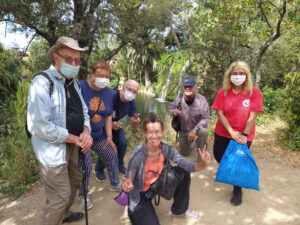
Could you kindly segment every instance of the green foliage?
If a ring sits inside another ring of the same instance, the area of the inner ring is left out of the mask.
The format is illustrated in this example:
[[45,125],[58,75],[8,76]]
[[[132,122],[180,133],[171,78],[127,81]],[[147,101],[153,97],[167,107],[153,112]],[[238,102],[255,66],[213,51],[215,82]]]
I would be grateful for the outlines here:
[[262,112],[264,113],[259,113],[259,115],[257,117],[255,124],[259,126],[260,126],[266,123],[274,121],[276,117],[276,114],[275,113],[271,114],[272,113],[268,113]]
[[300,100],[299,102],[300,96],[300,72],[292,72],[286,75],[286,81],[288,85],[288,87],[286,91],[286,100],[284,118],[288,123],[289,127],[288,131],[282,132],[283,136],[282,141],[283,144],[290,147],[295,150],[300,150]]
[[278,134],[277,134],[280,138],[281,145],[285,148],[287,149],[291,149],[296,151],[300,151],[300,127],[295,127],[293,126],[288,129],[282,129],[278,130]]
[[17,88],[18,81],[23,78],[22,77],[20,67],[20,62],[17,55],[16,51],[12,50],[5,50],[1,44],[0,45],[0,102],[1,102],[12,95],[16,92]]
[[282,105],[285,99],[285,91],[282,89],[273,90],[273,89],[267,86],[263,88],[262,92],[264,101],[263,110],[264,113],[275,113],[273,112],[278,111],[282,110]]
[[16,182],[8,185],[4,185],[0,186],[0,193],[6,194],[12,197],[12,199],[16,199],[20,197],[23,194],[29,191],[33,185],[39,178],[39,174],[38,173],[29,178],[28,183],[24,184]]
[[43,39],[44,40],[39,40],[35,41],[30,45],[29,52],[30,53],[28,57],[25,61],[28,68],[33,75],[34,75],[49,68],[50,64],[47,57],[47,51],[49,50],[49,46],[47,41]]
[[[194,56],[193,63],[193,68],[195,72],[200,72],[205,75],[203,78],[203,90],[210,98],[216,94],[215,90],[221,87],[223,75],[230,63],[237,60],[242,60],[248,62],[256,80],[256,63],[262,63],[262,79],[263,85],[268,85],[274,88],[281,88],[283,84],[283,74],[291,70],[293,62],[299,53],[294,49],[299,49],[299,30],[297,21],[290,17],[297,12],[296,1],[292,1],[287,4],[287,14],[281,13],[285,1],[278,1],[276,6],[268,1],[254,1],[250,0],[232,1],[202,1],[196,7],[192,7],[189,23],[184,28],[191,33],[191,38],[187,44],[190,46]],[[284,22],[280,23],[281,33],[280,38],[285,37],[281,45],[271,49],[270,45],[274,46],[279,39],[273,43],[274,33],[278,27],[278,21],[281,15],[284,15]],[[257,61],[259,54],[265,55],[267,48],[268,60]],[[212,99],[207,100],[212,104]],[[262,50],[263,45],[266,49]],[[288,57],[282,57],[283,55]]]
[[113,73],[111,73],[110,77],[110,81],[109,88],[113,89],[117,89],[119,85],[119,76],[117,74]]
[[5,118],[5,124],[3,124],[1,120],[0,147],[0,156],[1,160],[0,167],[0,178],[5,182],[1,184],[1,188],[12,187],[8,192],[14,192],[14,194],[18,195],[28,188],[27,185],[33,182],[33,175],[36,181],[38,175],[37,162],[35,155],[32,148],[30,139],[27,138],[24,127],[25,123],[27,98],[29,83],[23,80],[22,82],[19,82],[15,100],[4,103],[0,109],[4,114],[10,116]]
[[[187,76],[186,71],[182,71],[184,66],[189,58],[188,56],[188,52],[186,51],[175,51],[177,52],[172,52],[163,54],[161,55],[161,59],[157,62],[158,80],[158,85],[156,94],[160,97],[166,96],[165,97],[166,100],[174,100],[177,96],[182,87],[182,84],[183,78]],[[181,77],[181,82],[180,79],[180,75]],[[168,81],[168,86],[167,84]]]
[[286,118],[288,118],[289,125],[293,127],[300,127],[300,77],[300,72],[292,72],[286,75],[286,81],[288,85],[288,87],[286,91],[287,98],[286,113]]
[[214,136],[216,123],[218,119],[218,117],[216,111],[211,108],[210,116],[210,120],[208,126],[208,134],[211,138],[212,137]]

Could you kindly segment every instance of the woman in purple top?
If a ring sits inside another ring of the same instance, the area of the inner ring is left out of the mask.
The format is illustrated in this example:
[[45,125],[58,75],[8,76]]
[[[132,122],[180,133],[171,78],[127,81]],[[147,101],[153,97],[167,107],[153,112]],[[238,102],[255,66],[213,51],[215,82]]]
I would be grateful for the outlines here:
[[[82,95],[88,108],[88,113],[90,117],[91,128],[92,130],[91,134],[93,138],[93,144],[91,148],[98,156],[106,166],[110,180],[109,190],[120,192],[121,188],[120,182],[118,176],[118,165],[117,150],[112,138],[112,119],[113,107],[112,90],[108,88],[111,70],[108,64],[102,61],[96,61],[91,67],[91,75],[89,79],[80,82]],[[90,152],[86,156],[86,163],[88,175],[87,184],[88,184],[92,165]],[[82,182],[79,191],[79,201],[84,208],[83,187]],[[89,197],[87,200],[87,207],[92,209],[93,205]]]

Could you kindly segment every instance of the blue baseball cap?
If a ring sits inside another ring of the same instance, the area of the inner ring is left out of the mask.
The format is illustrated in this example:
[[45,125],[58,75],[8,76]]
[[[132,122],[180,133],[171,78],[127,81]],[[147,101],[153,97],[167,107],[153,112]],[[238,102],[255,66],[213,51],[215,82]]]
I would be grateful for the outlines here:
[[191,86],[195,86],[196,84],[196,83],[193,77],[186,77],[184,80],[183,87]]

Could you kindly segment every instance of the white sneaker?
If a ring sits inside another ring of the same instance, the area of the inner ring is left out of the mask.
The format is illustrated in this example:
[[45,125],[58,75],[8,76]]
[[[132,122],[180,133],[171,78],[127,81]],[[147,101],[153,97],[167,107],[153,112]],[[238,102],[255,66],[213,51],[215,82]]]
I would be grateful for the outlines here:
[[[93,203],[90,198],[88,194],[87,196],[87,208],[88,210],[92,208],[93,207]],[[84,196],[78,196],[78,200],[79,200],[80,204],[84,210],[85,206],[85,203]]]
[[119,185],[112,186],[114,185],[109,185],[109,189],[108,187],[109,191],[121,192],[122,190],[121,183],[117,184]]

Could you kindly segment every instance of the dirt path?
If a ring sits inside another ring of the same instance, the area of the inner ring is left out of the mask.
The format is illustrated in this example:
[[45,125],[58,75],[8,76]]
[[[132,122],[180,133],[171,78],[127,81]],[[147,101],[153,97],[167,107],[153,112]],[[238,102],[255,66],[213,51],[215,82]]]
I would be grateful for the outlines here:
[[[262,225],[266,224],[275,225],[300,225],[300,152],[290,152],[282,150],[277,146],[274,134],[275,127],[271,124],[264,127],[258,127],[256,138],[251,148],[260,171],[260,192],[252,190],[244,190],[243,194],[243,205],[236,207],[232,206],[229,201],[231,197],[231,193],[232,189],[229,185],[213,182],[217,169],[217,164],[214,160],[207,170],[192,174],[192,179],[190,197],[190,208],[196,210],[201,214],[200,218],[193,220],[187,220],[172,216],[170,212],[171,201],[161,200],[160,206],[155,208],[162,225],[183,225],[181,224],[193,225],[197,224],[202,225]],[[14,201],[7,199],[0,200],[0,225],[14,225],[18,224],[27,225],[38,225],[40,224],[45,198],[42,186],[38,184],[31,192]],[[120,225],[125,225],[130,224],[128,218],[123,216],[123,208],[115,203],[113,199],[117,194],[108,191],[108,181],[101,183],[95,182],[95,175],[91,174],[90,195],[94,202],[94,207],[89,212],[89,224]],[[83,211],[76,198],[72,210],[77,211]],[[72,224],[77,225],[86,224],[83,220]],[[212,140],[209,143],[209,151],[212,152]],[[195,154],[189,157],[190,160],[197,159]]]

